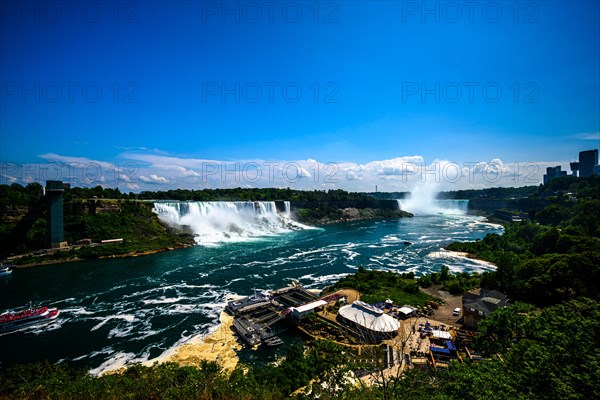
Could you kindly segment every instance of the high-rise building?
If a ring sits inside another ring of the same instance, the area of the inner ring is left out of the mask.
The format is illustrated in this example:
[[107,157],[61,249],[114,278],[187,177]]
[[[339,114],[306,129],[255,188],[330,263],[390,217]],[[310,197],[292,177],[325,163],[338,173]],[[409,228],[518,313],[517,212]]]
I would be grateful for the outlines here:
[[588,177],[594,173],[594,168],[598,163],[598,149],[583,151],[579,153],[579,177]]
[[61,181],[46,181],[45,194],[46,192],[47,212],[48,240],[51,247],[61,247],[64,241],[64,233],[63,198],[65,186],[69,186]]
[[562,170],[561,166],[557,166],[555,167],[547,167],[546,172],[546,173],[543,177],[543,181],[544,185],[557,178],[562,176],[566,176],[568,172]]
[[570,168],[572,172],[571,176],[576,177],[578,176],[579,164],[578,162],[571,162],[570,164]]

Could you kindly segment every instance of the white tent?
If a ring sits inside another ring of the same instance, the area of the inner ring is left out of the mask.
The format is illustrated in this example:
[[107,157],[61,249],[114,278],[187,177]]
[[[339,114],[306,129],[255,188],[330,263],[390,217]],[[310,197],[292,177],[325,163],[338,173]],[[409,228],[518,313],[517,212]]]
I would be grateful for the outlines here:
[[362,327],[372,331],[384,333],[389,333],[397,331],[400,326],[399,322],[379,309],[373,306],[360,301],[355,301],[354,303],[344,306],[339,309],[339,315],[347,320],[359,325]]

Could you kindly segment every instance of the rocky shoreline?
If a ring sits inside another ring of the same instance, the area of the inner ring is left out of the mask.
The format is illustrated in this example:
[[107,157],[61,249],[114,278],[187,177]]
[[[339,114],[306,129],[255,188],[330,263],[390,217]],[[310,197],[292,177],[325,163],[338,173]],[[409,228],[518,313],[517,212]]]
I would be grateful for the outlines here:
[[[159,249],[155,249],[140,251],[133,251],[125,253],[102,256],[95,258],[69,257],[41,261],[14,265],[14,268],[21,269],[50,265],[72,262],[82,261],[96,259],[126,258],[131,257],[136,257],[160,253],[192,247],[192,244],[183,244],[175,246]],[[10,259],[6,260],[10,262]]]
[[344,222],[348,222],[365,220],[386,219],[395,219],[400,218],[413,217],[413,214],[407,212],[402,210],[394,210],[367,208],[358,209],[360,208],[346,207],[348,208],[330,209],[299,209],[295,211],[298,222],[316,226],[320,226]]

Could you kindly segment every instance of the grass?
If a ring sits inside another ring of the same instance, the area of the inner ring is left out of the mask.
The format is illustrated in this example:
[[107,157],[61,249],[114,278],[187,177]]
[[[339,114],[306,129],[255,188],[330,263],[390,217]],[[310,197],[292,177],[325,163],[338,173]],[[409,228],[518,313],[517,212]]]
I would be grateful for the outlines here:
[[404,305],[423,306],[428,301],[434,300],[434,297],[420,291],[418,285],[417,281],[412,273],[401,274],[396,272],[370,270],[360,267],[356,273],[345,277],[341,279],[333,285],[324,290],[325,293],[333,292],[339,289],[346,288],[351,288],[360,292],[362,301],[372,304],[390,299],[397,305]]

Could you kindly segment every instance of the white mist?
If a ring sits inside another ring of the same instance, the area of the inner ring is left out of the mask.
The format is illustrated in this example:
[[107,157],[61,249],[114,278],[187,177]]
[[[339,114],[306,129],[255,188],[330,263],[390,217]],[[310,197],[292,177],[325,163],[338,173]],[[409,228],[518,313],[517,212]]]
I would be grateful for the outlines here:
[[409,198],[397,201],[401,209],[412,213],[418,216],[436,215],[440,214],[449,215],[466,215],[468,200],[439,200],[435,198],[439,191],[437,183],[418,183],[411,192]]

